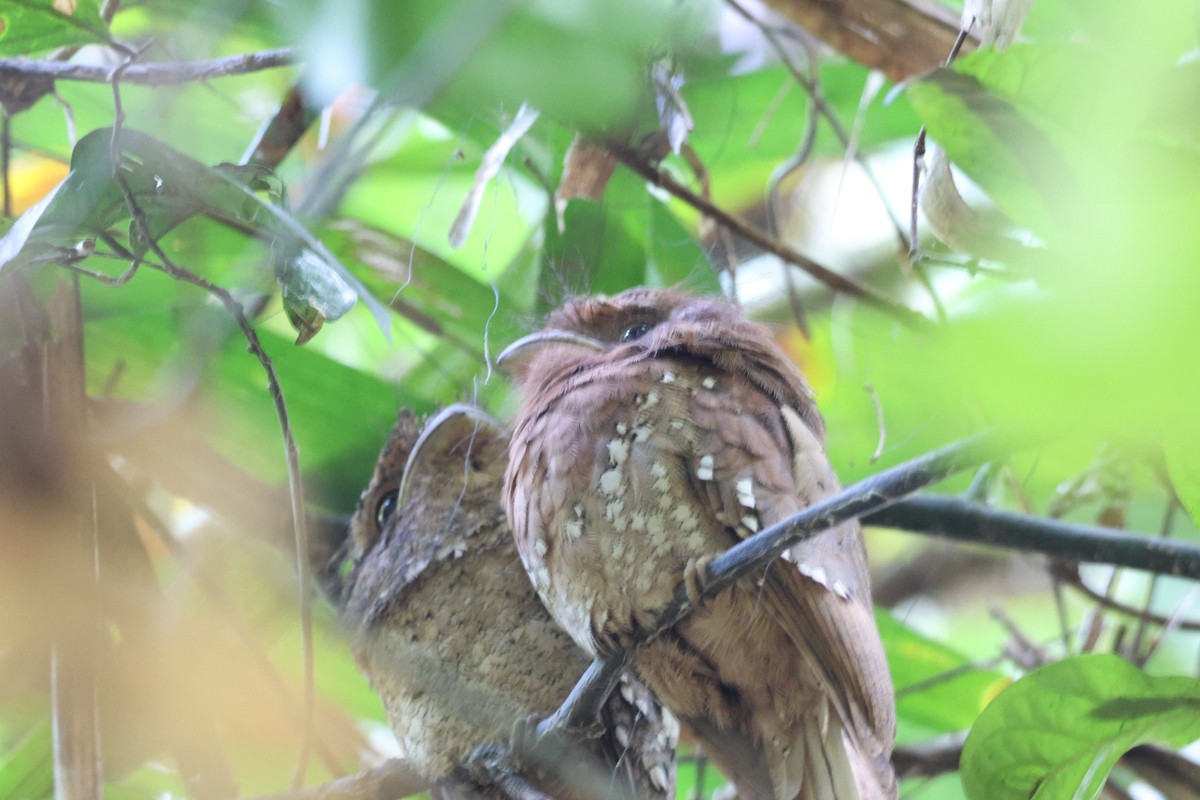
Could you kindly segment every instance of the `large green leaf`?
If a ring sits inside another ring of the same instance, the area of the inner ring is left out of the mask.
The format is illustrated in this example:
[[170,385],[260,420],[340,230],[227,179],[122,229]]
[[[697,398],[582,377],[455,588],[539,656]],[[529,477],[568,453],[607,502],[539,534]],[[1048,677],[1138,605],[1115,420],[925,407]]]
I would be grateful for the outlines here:
[[107,27],[100,15],[100,0],[6,0],[0,7],[0,57],[27,55],[52,48],[106,41],[108,37]]
[[[143,270],[127,285],[112,288],[85,281],[82,286],[87,338],[89,390],[98,396],[114,374],[121,377],[110,389],[118,397],[158,404],[164,414],[188,399],[206,412],[188,414],[192,430],[257,480],[272,486],[282,485],[287,475],[280,429],[261,364],[246,351],[246,344],[229,315],[200,289],[174,281],[161,273]],[[408,390],[334,360],[311,348],[296,348],[283,336],[260,324],[257,332],[278,373],[297,442],[307,489],[336,509],[351,509],[401,405],[428,412],[432,404]]]
[[1200,737],[1200,682],[1193,678],[1149,676],[1115,655],[1088,655],[1070,659],[1035,670],[1000,694],[979,717],[964,746],[961,772],[971,800],[1090,800],[1098,796],[1112,767],[1124,752],[1141,743],[1159,743],[1180,746]]
[[1143,213],[1164,214],[1190,192],[1200,174],[1200,155],[1195,151],[1196,118],[1174,114],[1162,120],[1158,110],[1194,87],[1194,66],[1163,65],[1151,52],[1132,69],[1095,46],[1061,45],[1019,45],[1003,51],[984,48],[910,85],[906,93],[932,138],[944,147],[956,165],[982,186],[1003,212],[1052,244],[1094,232],[1097,221],[1112,212],[1112,204],[1136,197],[1147,205]]
[[978,304],[961,304],[957,322],[933,348],[924,374],[955,375],[951,391],[967,390],[991,417],[1158,437],[1195,417],[1192,400],[1200,390],[1200,331],[1192,300],[1200,293],[1200,230],[1194,224],[1196,188],[1200,181],[1199,129],[1195,115],[1170,111],[1196,82],[1193,66],[1164,64],[1156,42],[1142,41],[1147,58],[1114,59],[1109,52],[1083,45],[1028,45],[1000,52],[981,50],[913,85],[907,92],[929,130],[961,168],[978,181],[1007,215],[1034,231],[1045,245],[1014,265],[1038,281],[1017,289],[980,293]]
[[647,98],[646,55],[683,31],[670,25],[670,4],[629,0],[428,0],[398,4],[385,0],[311,0],[287,8],[282,20],[307,50],[309,84],[326,100],[345,88],[346,83],[363,82],[397,95],[407,104],[425,108],[435,99],[465,107],[515,107],[526,101],[548,114],[594,129],[609,129],[631,118]]
[[[730,75],[727,67],[717,70],[707,69],[689,77],[682,90],[695,123],[689,141],[710,173],[714,195],[722,205],[737,207],[762,202],[770,173],[795,153],[803,139],[805,120],[811,106],[807,96],[786,67],[776,64],[747,73]],[[885,104],[882,95],[860,107],[870,71],[853,61],[823,65],[820,74],[823,99],[848,131],[859,130],[856,144],[858,153],[869,153],[874,147],[913,135],[919,124],[904,94]],[[841,155],[843,151],[825,119],[821,119],[813,156]]]
[[685,283],[698,292],[716,292],[715,274],[704,250],[663,204],[646,190],[644,181],[626,170],[618,168],[607,185],[600,203],[575,198],[569,202],[563,216],[563,231],[558,231],[554,221],[549,222],[544,257],[546,264],[543,276],[546,297],[561,297],[563,288],[576,293],[615,293],[634,285],[664,286]]
[[1080,144],[1072,129],[1086,119],[1078,89],[1101,56],[1093,48],[1018,46],[1002,52],[986,49],[968,55],[951,67],[937,70],[909,87],[906,93],[932,138],[942,145],[955,163],[986,190],[1001,209],[1013,219],[1039,232],[1053,231],[1068,208],[1058,204],[1067,196],[1078,196],[1081,182],[1073,167],[1079,161],[1070,155]]

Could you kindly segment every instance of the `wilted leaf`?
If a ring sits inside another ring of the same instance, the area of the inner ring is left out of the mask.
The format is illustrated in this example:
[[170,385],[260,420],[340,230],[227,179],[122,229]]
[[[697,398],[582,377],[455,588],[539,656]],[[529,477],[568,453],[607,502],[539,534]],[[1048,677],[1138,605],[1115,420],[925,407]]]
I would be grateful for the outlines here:
[[1033,671],[1001,693],[980,716],[964,746],[961,771],[965,787],[971,800],[1090,800],[1098,796],[1112,767],[1124,752],[1141,743],[1161,743],[1180,746],[1200,737],[1200,680],[1180,677],[1151,677],[1115,655],[1087,655],[1060,662]]
[[298,334],[296,344],[303,345],[318,333],[324,322],[338,319],[354,307],[355,291],[310,250],[304,248],[293,254],[280,252],[276,257],[276,275],[281,287],[285,313]]

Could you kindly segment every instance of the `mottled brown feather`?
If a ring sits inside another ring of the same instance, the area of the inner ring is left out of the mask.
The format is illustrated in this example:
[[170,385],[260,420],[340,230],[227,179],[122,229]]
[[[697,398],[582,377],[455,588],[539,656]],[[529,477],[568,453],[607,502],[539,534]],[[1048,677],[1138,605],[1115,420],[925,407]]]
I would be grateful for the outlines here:
[[[546,329],[585,335],[595,342],[548,341],[524,363],[518,376],[523,400],[512,441],[505,487],[507,508],[523,561],[548,608],[579,643],[600,655],[625,645],[670,600],[689,563],[721,553],[741,539],[839,490],[824,453],[822,422],[802,376],[764,328],[722,303],[662,291],[635,290],[613,297],[573,300],[549,318]],[[888,761],[894,736],[894,700],[886,663],[871,612],[865,556],[857,523],[849,523],[796,546],[758,579],[744,580],[680,622],[671,635],[634,653],[635,668],[737,783],[745,798],[894,798],[896,783]]]
[[[588,664],[588,658],[553,622],[535,595],[520,563],[499,501],[507,435],[475,409],[452,407],[429,422],[418,440],[413,416],[402,414],[354,518],[353,533],[360,555],[351,575],[345,614],[354,632],[355,656],[380,695],[407,760],[435,785],[436,798],[499,798],[505,795],[464,767],[476,745],[507,743],[515,721],[549,714],[563,701]],[[581,744],[559,764],[529,765],[534,786],[556,798],[643,797],[669,799],[674,793],[674,748],[678,726],[642,684],[628,676],[603,710],[604,736]],[[380,529],[375,513],[382,499],[399,494],[404,489],[394,513]]]

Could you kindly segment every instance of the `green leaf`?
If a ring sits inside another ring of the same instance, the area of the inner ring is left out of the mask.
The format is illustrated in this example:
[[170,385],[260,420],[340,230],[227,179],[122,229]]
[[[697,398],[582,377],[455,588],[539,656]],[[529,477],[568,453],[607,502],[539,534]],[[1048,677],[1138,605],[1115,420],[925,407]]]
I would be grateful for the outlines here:
[[[316,320],[335,320],[347,312],[357,296],[363,299],[383,331],[388,332],[389,318],[385,309],[328,249],[276,202],[282,201],[282,188],[256,168],[224,166],[209,168],[144,133],[123,128],[120,138],[122,176],[143,217],[130,220],[130,250],[140,257],[149,249],[145,231],[154,241],[189,218],[202,215],[276,241],[281,261],[276,273],[284,289],[289,318],[295,321],[304,342],[316,332]],[[119,221],[131,217],[129,205],[112,171],[112,129],[99,129],[82,138],[72,154],[71,171],[50,200],[29,211],[0,242],[1,268],[53,257],[57,248],[76,246],[80,240],[104,234]],[[260,189],[268,192],[268,199],[259,196]]]
[[508,312],[496,314],[497,298],[492,286],[400,237],[347,220],[339,220],[322,230],[322,237],[340,259],[350,266],[376,297],[385,298],[394,311],[420,329],[455,345],[463,352],[474,356],[481,367],[484,363],[483,348],[485,334],[501,347],[524,332],[514,317],[512,304],[518,293],[505,289],[501,296]]
[[960,304],[956,321],[932,347],[922,374],[957,374],[945,387],[947,404],[966,388],[992,418],[1161,438],[1161,431],[1194,419],[1194,398],[1200,391],[1200,371],[1179,366],[1200,363],[1200,322],[1190,301],[1200,290],[1200,275],[1194,268],[1200,249],[1200,229],[1185,221],[1193,218],[1200,163],[1190,114],[1163,114],[1195,85],[1194,67],[1163,65],[1160,58],[1118,60],[1095,47],[1026,45],[1000,52],[981,50],[915,84],[908,93],[919,114],[956,163],[981,184],[1004,213],[1040,236],[1043,247],[1029,249],[1013,267],[1037,279],[1024,288],[980,293],[978,304]]
[[916,632],[881,609],[876,609],[876,619],[884,645],[897,695],[897,714],[901,719],[918,724],[931,731],[950,732],[965,729],[973,723],[978,715],[1011,680],[1000,672],[970,667],[967,659],[956,651]]
[[100,15],[100,0],[7,0],[0,8],[0,57],[26,55],[53,48],[107,41],[109,37],[107,26]]
[[1171,438],[1164,443],[1164,452],[1167,468],[1175,493],[1195,524],[1200,525],[1200,431],[1193,429],[1173,432]]
[[1032,672],[1000,694],[979,717],[964,746],[961,770],[968,796],[975,800],[1090,800],[1098,796],[1110,771],[1122,754],[1138,744],[1155,743],[1180,746],[1200,737],[1200,680],[1181,677],[1151,677],[1115,655],[1087,655],[1055,663]]

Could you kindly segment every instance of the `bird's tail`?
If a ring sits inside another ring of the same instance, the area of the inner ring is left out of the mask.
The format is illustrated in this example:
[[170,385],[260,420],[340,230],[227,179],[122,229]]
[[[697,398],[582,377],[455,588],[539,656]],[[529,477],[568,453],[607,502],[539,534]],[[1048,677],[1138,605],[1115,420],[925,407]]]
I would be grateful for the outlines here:
[[813,718],[804,727],[801,734],[787,750],[780,749],[775,758],[768,759],[772,765],[771,776],[776,800],[896,800],[898,789],[894,773],[885,755],[881,763],[861,752],[836,715],[831,713],[823,719]]

